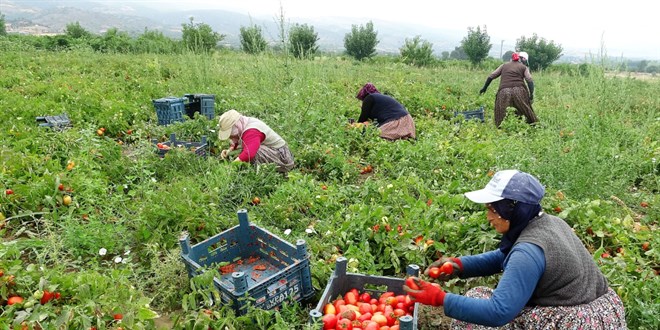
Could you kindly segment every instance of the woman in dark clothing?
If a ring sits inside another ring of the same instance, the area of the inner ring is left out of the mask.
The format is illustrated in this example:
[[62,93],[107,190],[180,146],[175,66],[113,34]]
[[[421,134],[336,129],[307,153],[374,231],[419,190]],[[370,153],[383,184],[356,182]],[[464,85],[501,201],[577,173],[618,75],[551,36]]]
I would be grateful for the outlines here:
[[455,277],[466,278],[502,274],[496,288],[478,287],[471,289],[464,295],[445,293],[440,286],[412,277],[408,279],[404,288],[413,300],[427,305],[444,306],[444,314],[454,319],[451,325],[452,329],[516,329],[571,329],[614,330],[627,329],[623,304],[616,292],[609,287],[607,280],[588,251],[566,222],[560,218],[544,213],[540,205],[545,189],[536,178],[526,173],[515,170],[504,170],[496,173],[484,189],[469,192],[464,195],[473,202],[485,204],[487,210],[486,219],[502,237],[498,249],[471,256],[463,256],[459,258],[443,258],[433,263],[425,272],[428,276],[430,267],[449,268],[436,279],[445,281]]
[[381,94],[372,83],[366,83],[357,94],[356,98],[362,101],[361,112],[358,122],[363,124],[369,120],[374,120],[381,133],[380,137],[390,140],[416,138],[416,131],[414,122],[411,116],[404,106],[391,96]]
[[[526,52],[521,52],[517,53],[513,53],[511,61],[501,65],[489,75],[483,87],[480,91],[480,94],[485,93],[492,80],[501,76],[500,85],[496,97],[494,113],[495,126],[499,128],[506,115],[506,108],[510,106],[514,107],[518,116],[525,116],[527,123],[532,124],[538,121],[531,105],[533,103],[534,91],[534,83],[530,72],[526,64],[528,60],[528,56]],[[525,85],[526,81],[527,87]]]

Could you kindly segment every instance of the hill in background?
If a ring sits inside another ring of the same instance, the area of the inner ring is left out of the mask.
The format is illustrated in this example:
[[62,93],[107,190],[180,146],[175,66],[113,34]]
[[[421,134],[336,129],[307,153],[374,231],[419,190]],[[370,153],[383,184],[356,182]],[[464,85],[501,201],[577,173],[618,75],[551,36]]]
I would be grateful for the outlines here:
[[[167,37],[180,38],[182,24],[187,24],[192,16],[197,23],[206,23],[215,31],[225,35],[224,43],[232,47],[240,47],[239,34],[240,28],[253,25],[261,27],[265,38],[272,44],[276,44],[279,39],[279,24],[274,16],[270,18],[254,17],[234,12],[222,10],[188,10],[182,2],[182,9],[156,9],[148,7],[138,1],[104,2],[89,1],[31,0],[3,0],[0,4],[0,11],[9,25],[6,31],[30,34],[55,34],[63,32],[67,24],[79,22],[82,27],[95,34],[101,34],[113,27],[135,36],[143,33],[145,29],[162,31]],[[467,27],[462,30],[436,30],[418,25],[379,20],[372,20],[380,42],[377,46],[377,51],[382,54],[398,54],[400,48],[405,42],[406,38],[410,39],[418,35],[423,39],[432,43],[436,56],[441,56],[442,52],[451,52],[467,34]],[[343,41],[346,34],[350,32],[353,25],[365,25],[368,21],[340,17],[320,20],[285,17],[285,24],[287,28],[295,23],[312,25],[320,40],[318,44],[321,52],[340,53],[344,51]],[[489,55],[498,59],[506,51],[514,49],[515,39],[500,45],[494,44]],[[585,61],[584,54],[566,49],[560,61]],[[491,40],[502,40],[496,36],[491,36]]]

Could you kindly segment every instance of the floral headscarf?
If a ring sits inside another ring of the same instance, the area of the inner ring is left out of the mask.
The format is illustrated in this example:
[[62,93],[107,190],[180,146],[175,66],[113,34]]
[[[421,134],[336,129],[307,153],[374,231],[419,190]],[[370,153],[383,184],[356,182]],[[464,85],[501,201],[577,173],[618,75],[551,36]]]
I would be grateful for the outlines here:
[[366,83],[360,90],[356,96],[356,98],[360,100],[364,100],[365,97],[370,94],[376,93],[380,93],[375,86],[371,83]]

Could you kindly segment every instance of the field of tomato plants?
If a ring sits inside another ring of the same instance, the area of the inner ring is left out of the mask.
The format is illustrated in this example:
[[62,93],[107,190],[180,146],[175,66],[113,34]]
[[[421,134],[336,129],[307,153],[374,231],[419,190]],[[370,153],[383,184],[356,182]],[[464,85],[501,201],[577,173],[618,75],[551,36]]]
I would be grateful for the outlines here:
[[[625,304],[627,321],[631,329],[658,329],[660,311],[660,235],[654,234],[660,218],[660,81],[607,77],[596,65],[533,73],[537,88],[534,106],[541,122],[532,128],[510,115],[498,131],[491,121],[496,87],[479,97],[478,90],[496,62],[475,70],[460,62],[444,62],[433,68],[414,68],[385,57],[364,64],[340,57],[322,57],[305,62],[278,55],[249,55],[226,51],[208,55],[122,55],[75,51],[64,53],[40,52],[3,42],[0,48],[0,191],[0,328],[40,329],[318,329],[307,324],[309,310],[315,306],[340,255],[348,259],[348,272],[403,277],[409,263],[424,267],[441,255],[460,256],[496,248],[498,234],[488,226],[483,208],[462,197],[464,192],[482,187],[496,170],[515,168],[535,174],[546,185],[545,210],[566,219],[590,251]],[[250,310],[246,315],[236,316],[230,308],[213,304],[212,270],[190,281],[180,257],[179,236],[186,230],[193,245],[238,224],[236,211],[247,208],[251,221],[289,242],[306,239],[315,297],[302,303],[287,302],[277,311]],[[191,93],[215,94],[216,115],[233,108],[264,120],[288,141],[296,160],[296,168],[285,178],[268,166],[257,167],[221,161],[214,123],[202,116],[169,126],[159,126],[151,100]],[[367,81],[402,101],[417,122],[417,141],[383,141],[372,126],[357,130],[347,125],[348,119],[359,117],[358,89]],[[206,159],[175,148],[161,159],[150,139],[166,142],[172,132],[183,141],[199,141],[206,134],[211,148]],[[37,126],[36,117],[64,114],[71,118],[71,127],[60,131]],[[459,294],[476,285],[495,285],[497,278],[452,281],[445,289]],[[485,106],[486,123],[455,120],[452,111],[474,109]],[[435,321],[423,316],[419,329],[437,328]],[[18,295],[24,301],[9,305],[8,300]]]

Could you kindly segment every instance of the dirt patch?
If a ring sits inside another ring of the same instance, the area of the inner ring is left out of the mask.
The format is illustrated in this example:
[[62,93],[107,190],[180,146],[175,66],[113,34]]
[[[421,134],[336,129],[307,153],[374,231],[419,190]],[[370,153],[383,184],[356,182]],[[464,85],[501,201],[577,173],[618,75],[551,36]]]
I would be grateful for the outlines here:
[[159,330],[168,330],[173,328],[174,324],[171,318],[166,314],[160,314],[159,318],[154,319],[155,328]]
[[420,306],[418,316],[418,329],[421,330],[448,330],[451,328],[449,326],[452,319],[444,315],[443,308],[439,307],[435,307],[422,305],[418,305]]

